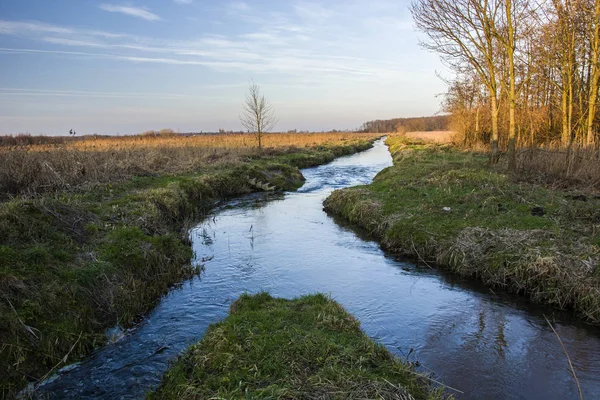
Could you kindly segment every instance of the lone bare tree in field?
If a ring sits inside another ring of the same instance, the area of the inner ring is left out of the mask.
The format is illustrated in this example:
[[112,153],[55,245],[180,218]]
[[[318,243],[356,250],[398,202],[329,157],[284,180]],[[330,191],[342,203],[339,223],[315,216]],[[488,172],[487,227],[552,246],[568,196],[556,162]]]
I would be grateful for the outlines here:
[[248,131],[254,133],[256,136],[259,150],[262,149],[262,134],[268,132],[274,127],[277,122],[272,105],[265,98],[260,92],[259,86],[253,82],[252,83],[249,88],[243,105],[242,112],[239,117],[242,124]]

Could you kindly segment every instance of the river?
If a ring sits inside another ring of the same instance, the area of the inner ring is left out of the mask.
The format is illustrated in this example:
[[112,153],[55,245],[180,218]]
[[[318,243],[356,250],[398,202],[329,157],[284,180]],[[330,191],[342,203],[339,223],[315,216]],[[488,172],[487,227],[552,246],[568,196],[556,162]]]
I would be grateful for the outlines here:
[[141,398],[157,385],[169,362],[188,346],[201,338],[207,326],[227,316],[229,304],[244,292],[268,291],[274,296],[290,298],[316,292],[329,294],[359,319],[366,333],[403,359],[417,363],[419,371],[431,374],[432,378],[461,392],[449,391],[459,399],[561,399],[578,398],[578,391],[566,357],[556,337],[545,320],[544,314],[551,319],[569,354],[586,400],[600,398],[600,330],[579,323],[568,314],[531,304],[525,299],[492,291],[480,285],[396,258],[386,253],[366,235],[332,219],[322,211],[322,202],[334,189],[369,183],[378,172],[393,163],[387,147],[379,140],[371,150],[336,160],[330,164],[303,170],[307,182],[298,191],[281,194],[248,196],[223,205],[190,232],[196,257],[194,263],[204,266],[203,274],[172,290],[141,323],[118,340],[101,348],[84,361],[63,371],[41,387],[37,394],[60,399],[118,399]]

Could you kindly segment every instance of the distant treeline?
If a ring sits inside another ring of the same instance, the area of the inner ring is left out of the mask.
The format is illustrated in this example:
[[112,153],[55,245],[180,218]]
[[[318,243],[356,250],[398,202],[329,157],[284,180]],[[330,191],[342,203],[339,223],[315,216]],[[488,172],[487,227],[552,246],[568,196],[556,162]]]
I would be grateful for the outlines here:
[[429,131],[448,130],[450,119],[450,117],[446,115],[440,116],[419,117],[409,118],[397,118],[386,120],[377,120],[365,122],[359,130],[366,133],[408,132],[415,131]]

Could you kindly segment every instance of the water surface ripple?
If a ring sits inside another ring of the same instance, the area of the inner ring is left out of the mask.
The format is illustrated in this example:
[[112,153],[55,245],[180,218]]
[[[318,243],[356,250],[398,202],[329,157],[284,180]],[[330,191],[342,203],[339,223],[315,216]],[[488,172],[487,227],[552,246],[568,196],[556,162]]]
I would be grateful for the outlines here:
[[422,372],[432,371],[435,379],[464,392],[455,396],[459,399],[559,399],[578,398],[577,389],[564,354],[555,336],[544,320],[544,313],[556,319],[556,327],[571,357],[586,399],[600,398],[600,331],[578,323],[565,314],[531,305],[524,299],[493,293],[484,287],[391,257],[366,236],[335,222],[322,211],[322,202],[333,189],[369,183],[378,171],[392,164],[387,148],[380,140],[372,150],[339,159],[327,165],[303,170],[307,183],[297,192],[276,196],[253,195],[232,202],[216,211],[214,217],[199,224],[191,233],[197,263],[205,265],[205,273],[171,291],[140,325],[122,339],[99,350],[81,364],[44,385],[42,394],[61,399],[120,399],[139,398],[157,385],[169,362],[190,344],[200,339],[208,325],[226,317],[231,302],[244,292],[269,291],[272,295],[289,298],[318,291],[329,294],[360,319],[363,329],[400,357],[419,362]]

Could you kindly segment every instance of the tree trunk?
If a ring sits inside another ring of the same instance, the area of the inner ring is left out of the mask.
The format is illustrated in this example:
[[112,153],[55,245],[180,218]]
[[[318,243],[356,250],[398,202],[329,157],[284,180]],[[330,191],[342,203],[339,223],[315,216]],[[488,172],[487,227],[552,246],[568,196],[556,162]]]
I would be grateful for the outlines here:
[[480,140],[480,108],[478,104],[476,107],[476,115],[475,132],[475,136],[474,141],[476,141]]
[[262,132],[260,131],[258,131],[257,134],[258,148],[260,152],[262,149]]
[[600,4],[600,0],[595,0],[594,18],[594,29],[592,41],[592,49],[590,79],[590,91],[588,105],[588,115],[587,122],[586,145],[590,146],[593,144],[595,139],[594,128],[594,121],[596,113],[596,104],[598,96],[598,87],[600,83]]
[[569,119],[568,116],[568,88],[566,87],[566,83],[563,83],[561,101],[562,123],[562,130],[561,141],[563,146],[568,146],[570,141],[570,134],[568,124]]
[[508,156],[508,170],[513,173],[516,171],[516,128],[515,113],[516,103],[515,72],[514,60],[515,42],[515,28],[512,22],[512,0],[505,0],[508,36],[506,43],[506,48],[508,57],[509,69],[509,91],[508,95],[509,105],[509,123]]
[[490,90],[491,100],[491,107],[492,129],[491,152],[489,163],[492,165],[496,165],[499,159],[498,142],[499,138],[498,129],[498,115],[499,111],[497,101],[497,95],[496,90]]

